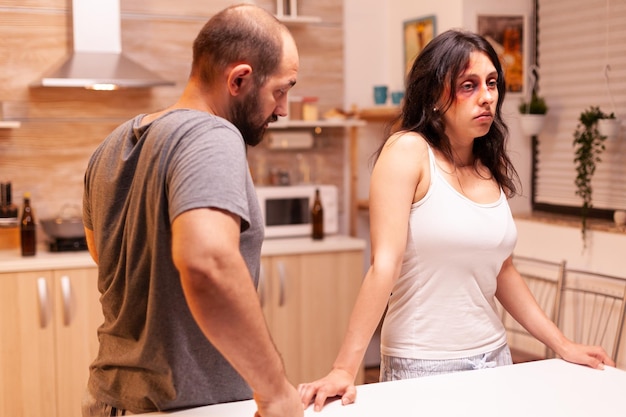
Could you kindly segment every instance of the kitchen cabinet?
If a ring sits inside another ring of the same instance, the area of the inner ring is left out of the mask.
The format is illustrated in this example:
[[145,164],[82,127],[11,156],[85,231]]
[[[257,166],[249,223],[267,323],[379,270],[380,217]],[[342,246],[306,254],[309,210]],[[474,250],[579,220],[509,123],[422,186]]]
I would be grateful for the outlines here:
[[0,415],[20,417],[81,417],[80,405],[88,377],[88,366],[96,355],[98,346],[96,330],[103,320],[97,290],[97,270],[95,266],[87,268],[34,271],[8,272],[0,274],[0,338],[2,347],[0,351]]
[[[354,250],[263,256],[261,277],[259,285],[259,294],[268,325],[276,346],[283,358],[288,377],[293,384],[311,381],[326,375],[331,368],[344,337],[350,315],[363,278],[363,249]],[[363,373],[361,370],[356,383],[362,383]]]

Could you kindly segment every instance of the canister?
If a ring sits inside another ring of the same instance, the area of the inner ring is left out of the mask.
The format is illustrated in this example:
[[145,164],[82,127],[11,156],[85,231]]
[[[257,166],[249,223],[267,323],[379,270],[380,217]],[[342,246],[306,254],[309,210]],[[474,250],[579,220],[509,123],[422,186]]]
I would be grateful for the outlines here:
[[303,101],[302,97],[289,97],[289,116],[290,120],[302,120],[302,115],[303,111],[302,109]]
[[303,120],[308,121],[314,121],[318,120],[318,97],[303,97],[302,102],[302,116]]

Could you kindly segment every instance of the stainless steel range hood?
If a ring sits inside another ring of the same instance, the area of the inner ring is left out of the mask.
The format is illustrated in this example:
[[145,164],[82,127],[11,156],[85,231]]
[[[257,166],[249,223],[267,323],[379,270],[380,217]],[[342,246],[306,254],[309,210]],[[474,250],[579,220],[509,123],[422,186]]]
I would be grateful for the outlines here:
[[146,87],[169,85],[174,85],[174,82],[168,81],[146,69],[136,62],[123,55],[121,49],[121,25],[119,0],[73,0],[73,50],[72,55],[59,66],[47,73],[37,82],[32,86],[55,87],[79,87],[100,90],[111,90],[119,88]]

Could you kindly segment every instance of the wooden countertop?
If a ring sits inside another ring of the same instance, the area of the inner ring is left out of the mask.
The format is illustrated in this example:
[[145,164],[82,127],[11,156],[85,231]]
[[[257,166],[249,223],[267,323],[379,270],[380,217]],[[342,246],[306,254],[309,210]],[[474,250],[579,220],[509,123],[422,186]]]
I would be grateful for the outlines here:
[[[96,265],[87,251],[66,252],[56,253],[50,252],[43,246],[38,248],[37,254],[33,257],[21,257],[19,249],[0,250],[0,272],[17,272],[62,269],[70,269],[96,267]],[[320,241],[314,241],[309,238],[302,238],[268,239],[263,243],[262,255],[266,256],[329,252],[359,250],[363,250],[366,244],[364,240],[341,235],[327,237]]]

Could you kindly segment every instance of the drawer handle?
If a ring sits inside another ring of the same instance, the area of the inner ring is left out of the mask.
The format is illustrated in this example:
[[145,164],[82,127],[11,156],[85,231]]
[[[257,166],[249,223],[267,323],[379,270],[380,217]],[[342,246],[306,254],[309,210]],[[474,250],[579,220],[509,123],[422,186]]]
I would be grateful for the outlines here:
[[39,310],[40,328],[47,328],[50,316],[50,307],[48,290],[46,278],[40,276],[37,280],[37,287],[39,302]]
[[282,306],[281,307],[285,304],[286,300],[286,293],[285,289],[286,285],[286,272],[285,267],[283,262],[279,262],[277,266],[278,267],[279,279],[280,286],[279,287],[279,306]]
[[62,276],[60,280],[61,285],[61,289],[63,304],[63,323],[66,327],[70,325],[71,317],[71,282],[69,276]]

